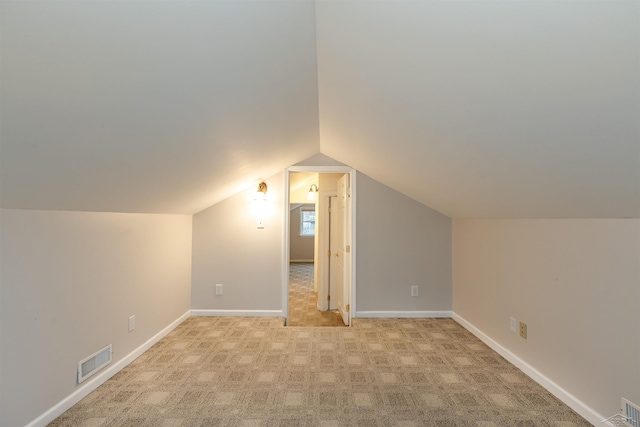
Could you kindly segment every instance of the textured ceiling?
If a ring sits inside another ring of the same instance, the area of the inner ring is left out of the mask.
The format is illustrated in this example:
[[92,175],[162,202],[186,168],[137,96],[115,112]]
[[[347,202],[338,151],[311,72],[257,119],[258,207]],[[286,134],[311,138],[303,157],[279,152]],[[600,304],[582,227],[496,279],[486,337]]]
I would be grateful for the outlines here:
[[640,2],[605,2],[475,1],[350,1],[30,2],[0,1],[0,205],[5,208],[173,213],[194,213],[319,152],[357,169],[423,203],[452,217],[514,218],[569,217],[640,217]]

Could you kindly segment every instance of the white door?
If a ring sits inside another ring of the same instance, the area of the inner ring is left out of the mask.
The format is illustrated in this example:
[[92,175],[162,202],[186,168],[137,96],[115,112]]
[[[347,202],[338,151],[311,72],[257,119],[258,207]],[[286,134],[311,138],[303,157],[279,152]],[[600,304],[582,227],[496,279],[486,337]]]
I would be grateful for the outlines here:
[[[338,220],[338,196],[331,196],[329,199],[329,258],[328,256],[329,265],[328,269],[329,275],[327,295],[329,295],[328,308],[329,310],[333,310],[337,309],[337,302],[335,286],[336,286],[336,272],[337,270],[336,265],[337,259],[335,255],[338,249],[338,243],[336,227]],[[334,295],[332,299],[331,295]]]
[[[336,251],[331,253],[332,257],[331,267],[335,271],[330,276],[336,280],[331,282],[331,300],[335,298],[336,306],[342,318],[345,325],[349,325],[349,301],[350,289],[348,276],[348,272],[350,251],[347,233],[349,229],[348,224],[348,179],[349,175],[345,174],[338,180],[337,187],[337,204],[335,207],[336,215],[336,219],[335,223],[331,225],[335,230]],[[332,206],[332,214],[335,208]]]

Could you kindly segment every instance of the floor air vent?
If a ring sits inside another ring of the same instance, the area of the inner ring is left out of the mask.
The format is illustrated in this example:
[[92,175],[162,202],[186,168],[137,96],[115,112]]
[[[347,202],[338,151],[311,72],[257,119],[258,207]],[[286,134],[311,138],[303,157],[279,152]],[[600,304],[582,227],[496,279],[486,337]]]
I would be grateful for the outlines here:
[[640,427],[640,407],[623,398],[622,399],[622,414],[626,417],[626,421],[629,426],[636,427]]
[[78,383],[81,383],[89,377],[96,373],[102,368],[110,363],[112,359],[112,346],[111,344],[90,356],[82,360],[78,364]]

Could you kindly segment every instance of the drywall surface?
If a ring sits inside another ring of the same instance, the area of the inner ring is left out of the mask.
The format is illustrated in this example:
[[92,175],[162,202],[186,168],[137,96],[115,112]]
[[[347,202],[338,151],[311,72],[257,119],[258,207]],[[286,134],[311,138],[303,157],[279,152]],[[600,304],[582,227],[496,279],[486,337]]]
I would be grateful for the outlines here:
[[[280,173],[264,181],[268,184],[267,199],[263,207],[264,229],[258,229],[259,203],[253,200],[254,188],[237,194],[195,215],[193,221],[192,308],[202,310],[282,310],[282,273],[283,265],[282,254],[284,213],[283,208],[283,175]],[[215,284],[223,284],[223,295],[215,296]]]
[[302,161],[298,162],[295,166],[318,166],[322,167],[331,166],[346,166],[346,164],[340,162],[320,152]]
[[340,178],[345,174],[342,173],[320,173],[319,176],[319,193],[326,193],[337,192],[337,183]]
[[316,1],[316,18],[320,151],[442,213],[454,218],[619,218],[640,216],[639,144],[640,88],[640,15],[637,1],[517,1]]
[[[357,254],[357,311],[451,311],[452,296],[451,261],[451,219],[359,172],[357,178],[357,224],[356,228]],[[411,297],[411,286],[419,286],[419,297]]]
[[300,172],[295,172],[290,174],[290,185],[289,202],[292,204],[309,203],[308,197],[311,186],[314,185],[318,188],[318,173]]
[[[357,311],[451,311],[451,219],[360,173],[357,177],[357,225],[356,229],[357,261]],[[265,311],[282,310],[283,226],[284,222],[282,173],[268,179],[268,211],[265,215],[264,229],[258,229],[251,191],[242,192],[195,215],[193,221],[192,309],[218,311]],[[420,287],[420,295],[416,297],[409,296],[412,284]],[[223,284],[223,296],[215,296],[215,284]]]
[[273,175],[288,166],[319,152],[317,73],[315,47],[315,3],[310,1],[102,1],[0,2],[2,99],[1,110],[0,206],[7,208],[194,214],[234,194],[248,182]]
[[301,229],[301,209],[308,209],[315,210],[315,204],[305,204],[289,211],[290,217],[290,261],[305,261],[314,262],[314,236],[304,236],[300,235]]
[[[596,412],[606,418],[618,412],[621,396],[640,404],[640,310],[640,219],[551,219],[547,220],[453,220],[453,308],[455,313],[463,318]],[[528,338],[524,340],[510,331],[510,316],[528,324]]]
[[[0,426],[22,426],[30,422],[76,390],[77,362],[109,344],[113,345],[113,364],[130,353],[189,310],[191,247],[191,217],[183,215],[163,215],[44,211],[0,210],[1,269],[0,274],[0,335],[1,339],[0,388],[1,405]],[[136,315],[136,329],[128,333],[128,316]]]

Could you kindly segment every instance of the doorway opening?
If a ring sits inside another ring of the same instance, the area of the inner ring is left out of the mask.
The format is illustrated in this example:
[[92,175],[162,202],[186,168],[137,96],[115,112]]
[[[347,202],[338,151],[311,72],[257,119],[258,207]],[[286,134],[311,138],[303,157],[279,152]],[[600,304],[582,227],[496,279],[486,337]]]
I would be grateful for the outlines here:
[[355,307],[355,249],[354,245],[355,225],[355,172],[352,168],[335,166],[317,167],[301,167],[291,167],[285,173],[285,194],[286,210],[284,231],[283,306],[287,326],[349,326]]

